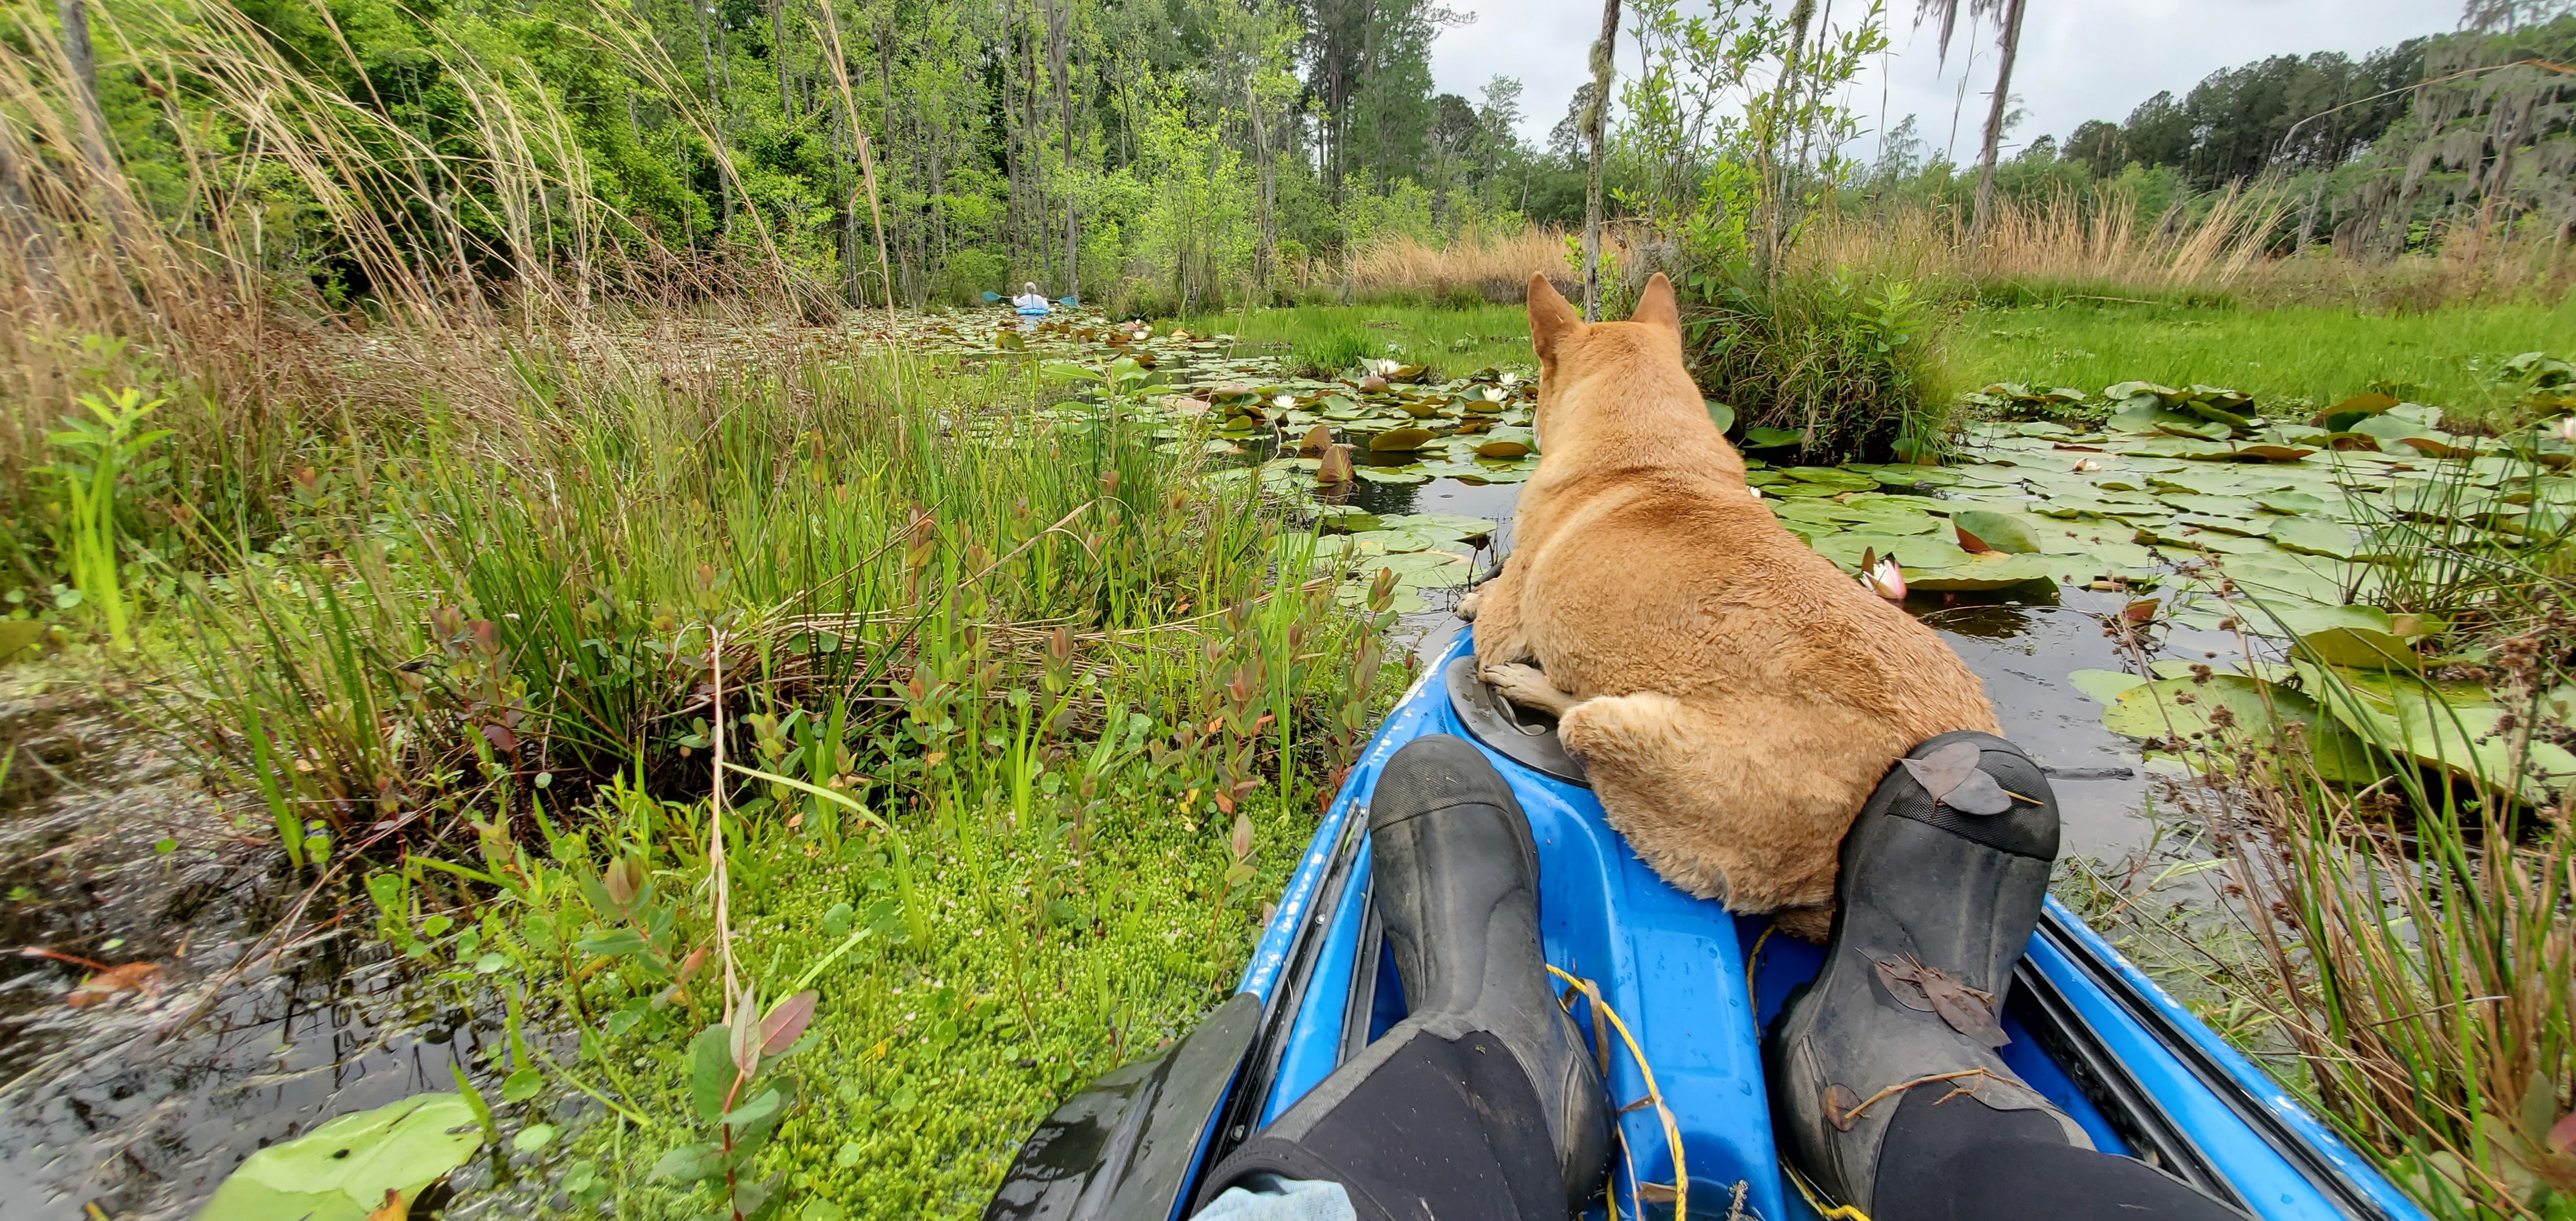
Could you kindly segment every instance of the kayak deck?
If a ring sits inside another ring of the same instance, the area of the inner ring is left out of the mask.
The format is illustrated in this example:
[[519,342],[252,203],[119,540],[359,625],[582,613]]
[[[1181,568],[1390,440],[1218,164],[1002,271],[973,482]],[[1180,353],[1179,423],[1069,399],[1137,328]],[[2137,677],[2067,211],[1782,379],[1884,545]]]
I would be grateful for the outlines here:
[[[1592,983],[1635,1039],[1680,1139],[1690,1216],[1726,1217],[1740,1190],[1743,1215],[1777,1219],[1815,1216],[1783,1174],[1774,1149],[1758,1034],[1794,986],[1815,974],[1821,949],[1674,889],[1624,845],[1588,788],[1539,770],[1528,744],[1504,740],[1511,753],[1494,750],[1494,719],[1481,713],[1474,733],[1444,689],[1443,669],[1470,649],[1465,633],[1422,676],[1381,729],[1315,835],[1246,973],[1242,989],[1264,999],[1265,1020],[1233,1099],[1211,1132],[1224,1147],[1271,1120],[1403,1013],[1401,994],[1369,909],[1369,855],[1360,804],[1392,750],[1425,733],[1449,733],[1475,740],[1509,780],[1530,822],[1540,853],[1539,910],[1544,956],[1553,967]],[[2285,1092],[2052,899],[2019,973],[2004,1019],[2007,1063],[2086,1127],[2101,1150],[2141,1158],[2265,1219],[2371,1217],[2410,1221],[2423,1214]],[[1625,1155],[1613,1154],[1612,1187],[1620,1216],[1671,1216],[1676,1158],[1636,1057],[1613,1031],[1600,1032],[1609,1047],[1608,1085]],[[1590,1005],[1578,998],[1571,1007],[1592,1038]]]

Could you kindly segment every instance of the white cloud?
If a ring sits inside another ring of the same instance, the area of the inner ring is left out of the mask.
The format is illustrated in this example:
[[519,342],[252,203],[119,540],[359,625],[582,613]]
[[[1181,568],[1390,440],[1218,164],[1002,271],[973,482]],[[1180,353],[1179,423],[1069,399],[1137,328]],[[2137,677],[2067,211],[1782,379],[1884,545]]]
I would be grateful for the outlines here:
[[[2046,132],[2062,139],[2085,119],[2121,120],[2137,104],[2162,89],[2181,94],[2212,71],[2276,55],[2338,50],[2358,57],[2403,39],[2452,29],[2459,11],[2456,0],[2029,0],[2014,90],[2028,114],[2012,136],[2015,144]],[[1524,81],[1524,135],[1543,140],[1588,74],[1587,51],[1598,30],[1601,10],[1594,4],[1555,0],[1451,0],[1450,7],[1478,14],[1477,22],[1444,31],[1433,46],[1435,87],[1474,98],[1484,82],[1500,72]],[[1953,109],[1958,113],[1956,147],[1962,161],[1975,155],[1994,67],[1991,29],[1959,30],[1945,67],[1938,58],[1936,30],[1911,27],[1911,0],[1891,0],[1891,51],[1855,84],[1850,99],[1873,130],[1883,109],[1890,124],[1910,113],[1920,115],[1919,129],[1935,149],[1950,143]],[[1634,49],[1623,44],[1619,67],[1632,71]],[[1868,156],[1876,142],[1865,136],[1859,151]]]

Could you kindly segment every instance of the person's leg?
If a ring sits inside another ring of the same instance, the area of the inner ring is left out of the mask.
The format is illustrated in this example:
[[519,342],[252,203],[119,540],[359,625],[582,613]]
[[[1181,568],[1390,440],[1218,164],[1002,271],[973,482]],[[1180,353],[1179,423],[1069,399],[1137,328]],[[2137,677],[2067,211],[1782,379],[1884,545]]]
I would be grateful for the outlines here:
[[2243,1221],[2240,1215],[2187,1185],[2136,1160],[2067,1144],[2054,1119],[2036,1112],[1997,1112],[1960,1100],[1943,1105],[1939,1091],[1909,1090],[1889,1129],[1878,1166],[1875,1221]]
[[1607,1166],[1608,1110],[1596,1068],[1547,981],[1536,926],[1536,846],[1508,785],[1476,747],[1459,738],[1433,734],[1408,743],[1385,765],[1369,803],[1373,897],[1408,1001],[1408,1017],[1356,1055],[1218,1165],[1199,1194],[1204,1204],[1255,1175],[1339,1183],[1358,1218],[1564,1218],[1595,1193]]
[[1806,1177],[1835,1199],[1882,1221],[2133,1218],[2230,1218],[2234,1212],[2139,1162],[2095,1152],[2080,1126],[2013,1074],[1993,1049],[2006,1040],[1999,1023],[2015,967],[2037,922],[2058,843],[2058,813],[2044,774],[2018,748],[1990,734],[1961,732],[1936,736],[1908,753],[1912,765],[1892,769],[1847,833],[1841,850],[1836,909],[1820,974],[1792,995],[1765,1039],[1766,1068],[1782,1150]]
[[1356,1214],[1344,1189],[1337,1183],[1320,1180],[1294,1180],[1256,1173],[1233,1184],[1195,1215],[1194,1221],[1356,1221]]

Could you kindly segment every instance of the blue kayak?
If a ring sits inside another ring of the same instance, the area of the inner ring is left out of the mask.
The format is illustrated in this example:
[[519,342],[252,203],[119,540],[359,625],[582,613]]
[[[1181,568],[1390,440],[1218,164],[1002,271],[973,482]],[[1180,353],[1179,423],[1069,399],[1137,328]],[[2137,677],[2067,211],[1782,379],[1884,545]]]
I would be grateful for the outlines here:
[[[1476,678],[1469,636],[1462,632],[1386,719],[1313,835],[1233,996],[1187,1037],[1098,1081],[1046,1118],[1024,1146],[985,1214],[992,1221],[1092,1217],[1176,1218],[1202,1173],[1404,1015],[1401,988],[1371,914],[1365,803],[1383,763],[1411,738],[1441,732],[1477,741],[1511,784],[1540,848],[1539,911],[1544,957],[1563,979],[1588,982],[1626,1035],[1605,1031],[1618,1136],[1608,1193],[1587,1215],[1672,1218],[1678,1196],[1690,1217],[1742,1217],[1810,1221],[1819,1215],[1783,1169],[1773,1143],[1759,1033],[1793,988],[1818,970],[1821,949],[1672,888],[1625,846],[1549,728],[1525,722]],[[2138,1158],[2266,1221],[2420,1221],[2423,1212],[2275,1081],[2179,1004],[2068,910],[2051,898],[2009,992],[2002,1057],[2023,1079],[2083,1124],[2100,1150]],[[1592,1038],[1593,1006],[1579,999],[1572,1007]]]

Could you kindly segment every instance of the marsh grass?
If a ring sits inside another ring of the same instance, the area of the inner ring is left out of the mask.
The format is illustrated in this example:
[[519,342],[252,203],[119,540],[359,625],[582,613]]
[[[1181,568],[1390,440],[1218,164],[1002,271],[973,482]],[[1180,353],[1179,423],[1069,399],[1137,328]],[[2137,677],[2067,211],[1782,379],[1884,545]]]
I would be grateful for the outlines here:
[[1241,353],[1280,355],[1292,363],[1336,374],[1351,369],[1360,359],[1391,358],[1409,364],[1421,364],[1454,377],[1489,366],[1535,368],[1535,359],[1529,348],[1526,306],[1516,302],[1463,308],[1390,304],[1257,309],[1193,317],[1182,322],[1193,334],[1234,334]]
[[1383,666],[1381,614],[1337,606],[1332,575],[1308,573],[1285,511],[1259,485],[1170,455],[1106,382],[1044,383],[1015,361],[907,379],[899,402],[878,358],[825,351],[689,393],[579,362],[531,373],[524,427],[486,431],[445,416],[400,450],[351,441],[298,492],[296,530],[187,590],[173,608],[176,664],[158,699],[169,724],[229,776],[242,826],[273,826],[298,865],[366,874],[379,930],[449,1002],[509,1021],[475,1066],[511,1127],[550,1123],[576,1134],[517,1173],[467,1185],[468,1215],[535,1208],[557,1190],[630,1216],[700,1216],[705,1197],[652,1173],[663,1154],[699,1138],[687,1099],[689,1040],[725,1014],[734,972],[764,999],[821,989],[803,1090],[748,1181],[782,1170],[794,1208],[819,1198],[858,1216],[970,1215],[1036,1117],[1086,1080],[1186,1029],[1227,991],[1280,879],[1402,668]]
[[[2576,835],[2565,795],[2523,792],[2530,742],[2570,740],[2564,701],[2576,644],[2576,592],[2562,565],[2570,530],[2548,504],[2534,504],[2512,531],[2489,529],[2510,490],[2467,461],[2445,462],[2407,505],[2373,523],[2382,547],[2408,558],[2375,596],[2393,608],[2441,618],[2449,632],[2419,663],[2425,682],[2479,687],[2506,714],[2479,737],[2442,701],[2430,713],[2453,721],[2432,745],[2393,718],[2366,714],[2361,682],[2417,683],[2402,670],[2368,677],[2321,664],[2302,667],[2302,697],[2344,728],[2343,746],[2301,731],[2276,741],[2250,727],[2213,749],[2204,786],[2176,789],[2183,807],[2206,819],[2209,840],[2234,877],[2223,892],[2241,917],[2201,955],[2261,1012],[2260,1031],[2244,1037],[2437,1218],[2560,1218],[2576,1208],[2576,1144],[2558,1124],[2574,1107],[2576,992]],[[2450,753],[2476,744],[2503,753],[2502,767],[2486,771]],[[2417,764],[2430,750],[2451,767]]]
[[2114,382],[2143,377],[2174,385],[2201,383],[2244,389],[2267,407],[2302,400],[2321,407],[2376,387],[2411,400],[2441,405],[2454,420],[2512,423],[2517,392],[2492,378],[2493,365],[2523,351],[2564,347],[2576,330],[2576,301],[2464,303],[2414,315],[2371,314],[2337,306],[2287,305],[2261,309],[2066,299],[2046,307],[1970,310],[1950,334],[1952,355],[1968,382],[2012,381],[2097,392]]

